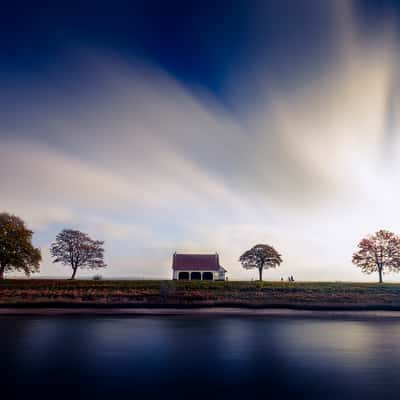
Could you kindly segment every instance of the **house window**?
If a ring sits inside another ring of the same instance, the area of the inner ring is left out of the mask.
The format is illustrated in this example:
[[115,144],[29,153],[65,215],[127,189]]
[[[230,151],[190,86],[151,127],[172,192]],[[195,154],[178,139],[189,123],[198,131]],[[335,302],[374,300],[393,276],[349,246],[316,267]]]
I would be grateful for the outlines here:
[[189,280],[189,272],[179,272],[178,279],[181,280]]
[[213,280],[213,273],[211,272],[203,272],[203,280]]
[[191,280],[201,280],[201,273],[199,272],[192,272],[191,275]]

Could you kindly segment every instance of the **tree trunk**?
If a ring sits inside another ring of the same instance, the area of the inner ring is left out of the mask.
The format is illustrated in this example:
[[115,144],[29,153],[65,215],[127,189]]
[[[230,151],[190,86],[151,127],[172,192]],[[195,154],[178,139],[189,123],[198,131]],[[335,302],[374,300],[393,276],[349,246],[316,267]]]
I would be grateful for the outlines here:
[[382,268],[378,268],[379,276],[379,283],[383,283],[382,274]]
[[5,266],[0,266],[0,280],[3,280],[4,278],[5,270]]
[[74,280],[77,272],[77,268],[74,268],[73,266],[73,273],[70,279],[73,280]]
[[259,280],[262,281],[263,280],[262,277],[263,267],[262,267],[260,268],[259,269]]

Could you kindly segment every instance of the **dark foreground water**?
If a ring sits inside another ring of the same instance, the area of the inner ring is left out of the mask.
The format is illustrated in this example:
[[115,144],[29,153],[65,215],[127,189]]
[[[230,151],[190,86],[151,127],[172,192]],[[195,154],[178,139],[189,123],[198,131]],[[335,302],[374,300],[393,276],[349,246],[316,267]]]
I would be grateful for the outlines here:
[[86,317],[9,317],[0,317],[0,398],[5,399],[20,397],[30,398],[111,399],[149,399],[153,398],[172,399],[249,399],[255,395],[265,399],[283,398],[326,399],[398,399],[400,395],[400,321],[383,319],[357,320],[303,319],[246,317],[145,317],[132,318]]

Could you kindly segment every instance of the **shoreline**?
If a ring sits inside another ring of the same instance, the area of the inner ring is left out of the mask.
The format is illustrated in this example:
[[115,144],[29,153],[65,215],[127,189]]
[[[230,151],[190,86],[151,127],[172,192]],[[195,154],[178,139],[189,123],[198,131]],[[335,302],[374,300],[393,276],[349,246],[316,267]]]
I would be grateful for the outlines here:
[[307,313],[328,315],[333,312],[346,313],[377,313],[388,312],[400,315],[400,284],[378,284],[323,282],[248,282],[234,281],[230,282],[198,281],[100,281],[20,280],[6,280],[0,282],[0,315],[45,314],[128,315],[217,315],[225,314],[234,315],[306,315]]
[[85,310],[120,310],[124,310],[130,313],[141,310],[148,310],[154,312],[158,310],[166,313],[172,310],[177,310],[188,313],[200,310],[205,310],[218,312],[223,309],[234,310],[246,310],[250,313],[272,310],[290,310],[294,312],[305,311],[318,312],[346,312],[381,311],[400,312],[400,302],[389,304],[369,303],[341,303],[319,302],[304,303],[276,302],[267,303],[247,302],[231,302],[227,301],[213,302],[208,301],[204,302],[189,302],[185,303],[167,302],[164,303],[160,302],[149,303],[143,302],[94,302],[86,301],[82,302],[68,301],[24,301],[19,302],[0,302],[0,315],[4,309],[13,310],[44,310],[48,309],[57,310]]
[[7,316],[36,316],[41,317],[84,316],[88,317],[92,316],[117,317],[144,317],[148,316],[159,317],[192,317],[234,316],[245,317],[267,317],[274,318],[278,317],[297,318],[364,319],[388,318],[393,319],[400,319],[400,307],[392,308],[383,307],[333,308],[317,308],[265,307],[261,308],[239,307],[129,307],[93,307],[85,305],[80,307],[16,307],[4,306],[0,307],[0,317]]

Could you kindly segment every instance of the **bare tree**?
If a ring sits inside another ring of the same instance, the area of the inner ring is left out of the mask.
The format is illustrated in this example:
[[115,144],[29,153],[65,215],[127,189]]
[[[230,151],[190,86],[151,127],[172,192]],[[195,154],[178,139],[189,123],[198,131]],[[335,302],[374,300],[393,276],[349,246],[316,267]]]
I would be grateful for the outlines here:
[[386,230],[380,230],[374,234],[362,239],[358,245],[358,251],[353,254],[352,261],[356,266],[360,267],[363,273],[370,274],[378,271],[379,277],[379,282],[383,283],[383,272],[388,271],[398,272],[400,269],[400,238],[393,233]]
[[274,268],[281,264],[282,260],[281,256],[272,246],[264,244],[259,244],[242,254],[239,260],[242,264],[243,268],[250,269],[257,268],[259,272],[259,280],[262,281],[262,275],[263,269]]
[[77,230],[65,229],[57,235],[56,240],[51,246],[50,251],[51,256],[54,258],[53,262],[71,266],[73,271],[71,279],[75,279],[78,268],[97,269],[107,267],[103,260],[104,256],[103,241],[92,240],[88,235]]
[[0,213],[0,280],[4,279],[5,271],[22,271],[28,276],[34,272],[38,272],[41,259],[41,254],[40,250],[32,245],[32,238],[33,232],[26,228],[24,221],[18,217],[7,213]]

